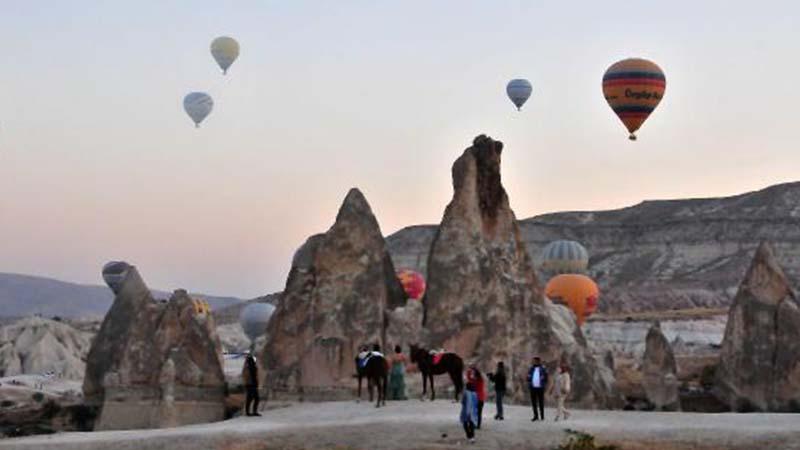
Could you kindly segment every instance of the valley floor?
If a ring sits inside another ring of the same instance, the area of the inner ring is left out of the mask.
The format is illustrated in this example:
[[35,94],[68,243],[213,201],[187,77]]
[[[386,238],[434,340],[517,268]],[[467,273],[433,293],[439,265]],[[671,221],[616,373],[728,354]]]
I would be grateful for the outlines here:
[[0,449],[41,450],[113,449],[117,450],[150,449],[189,450],[336,449],[340,450],[361,449],[376,450],[477,448],[482,449],[553,449],[567,438],[564,430],[569,428],[592,434],[602,443],[616,443],[622,449],[640,450],[649,449],[800,449],[800,416],[787,414],[726,414],[658,413],[612,411],[574,411],[573,418],[565,422],[552,422],[554,411],[549,409],[547,422],[530,423],[530,409],[522,406],[507,406],[506,421],[493,421],[494,405],[487,405],[484,412],[486,420],[475,445],[467,444],[457,419],[459,406],[448,401],[425,402],[410,400],[402,402],[390,402],[386,408],[377,409],[369,402],[347,402],[271,404],[261,417],[242,417],[223,422],[170,429],[57,434],[4,440],[0,441]]

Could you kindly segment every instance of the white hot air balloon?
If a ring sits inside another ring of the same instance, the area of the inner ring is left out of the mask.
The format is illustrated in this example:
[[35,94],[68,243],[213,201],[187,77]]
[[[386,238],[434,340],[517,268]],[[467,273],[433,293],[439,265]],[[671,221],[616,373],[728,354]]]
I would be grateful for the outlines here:
[[196,127],[209,115],[213,108],[214,104],[213,99],[207,94],[203,92],[192,92],[184,96],[183,105],[186,112],[194,122]]
[[239,56],[240,46],[236,40],[227,36],[222,36],[214,39],[211,44],[210,49],[212,56],[223,71],[223,74],[226,74],[228,69]]
[[532,85],[527,79],[513,79],[507,84],[506,91],[508,96],[517,108],[519,110],[529,98],[532,92]]
[[271,317],[275,310],[275,306],[267,303],[250,303],[241,311],[239,319],[241,327],[246,335],[250,338],[253,343],[257,338],[265,333],[267,325]]

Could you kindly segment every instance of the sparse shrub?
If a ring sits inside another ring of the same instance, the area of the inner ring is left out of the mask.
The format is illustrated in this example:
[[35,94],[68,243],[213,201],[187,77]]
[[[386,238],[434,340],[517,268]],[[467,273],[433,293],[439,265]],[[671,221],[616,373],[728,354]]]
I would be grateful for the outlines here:
[[56,322],[62,322],[63,318],[57,315],[52,317],[52,320]]
[[565,432],[567,433],[568,437],[567,441],[554,450],[620,450],[618,446],[612,445],[603,445],[599,446],[595,443],[595,439],[592,435],[582,432],[570,429],[566,429]]
[[16,405],[16,403],[10,400],[2,400],[4,401],[0,402],[0,407],[5,408],[7,408],[12,407]]
[[44,394],[40,392],[35,392],[37,393],[32,394],[32,399],[38,403],[42,402],[44,399]]

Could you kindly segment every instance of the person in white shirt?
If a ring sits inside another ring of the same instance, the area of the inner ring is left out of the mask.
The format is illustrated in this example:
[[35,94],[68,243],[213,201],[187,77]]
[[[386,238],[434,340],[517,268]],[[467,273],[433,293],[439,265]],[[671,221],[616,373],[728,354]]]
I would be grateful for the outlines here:
[[544,394],[547,387],[548,379],[547,369],[541,364],[541,360],[538,356],[533,358],[533,363],[527,375],[527,381],[530,392],[531,404],[533,411],[533,416],[532,421],[544,420]]

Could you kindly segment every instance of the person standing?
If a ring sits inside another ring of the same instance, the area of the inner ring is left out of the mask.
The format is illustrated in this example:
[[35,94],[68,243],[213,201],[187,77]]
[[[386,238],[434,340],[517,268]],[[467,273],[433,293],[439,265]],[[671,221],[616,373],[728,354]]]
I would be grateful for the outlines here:
[[497,365],[495,372],[487,374],[489,378],[494,384],[496,407],[496,414],[494,417],[495,420],[504,420],[503,401],[506,391],[506,375],[503,361],[499,361]]
[[399,345],[395,345],[395,354],[391,357],[392,363],[389,382],[390,390],[390,400],[407,400],[405,392],[405,384],[404,377],[407,360],[406,356],[402,353],[402,349]]
[[258,390],[258,371],[255,357],[251,354],[253,353],[248,351],[243,368],[242,376],[246,394],[245,409],[246,416],[261,416],[258,412],[259,397]]
[[478,399],[475,390],[475,384],[468,382],[461,399],[461,406],[460,419],[466,434],[466,436],[470,443],[475,443],[475,429],[478,418]]
[[565,362],[562,362],[556,375],[554,382],[548,391],[548,394],[554,395],[558,407],[555,419],[557,422],[561,417],[565,420],[569,418],[570,412],[565,407],[565,402],[571,391],[571,377],[569,368]]
[[538,356],[533,358],[533,363],[527,375],[527,380],[530,392],[531,402],[533,413],[532,421],[545,420],[544,413],[544,395],[548,380],[548,376],[546,368],[541,364],[541,360]]
[[476,396],[478,401],[477,406],[478,415],[477,416],[476,429],[480,429],[482,422],[482,413],[484,405],[488,395],[485,381],[482,374],[478,368],[474,365],[469,368],[467,375],[467,383],[472,382],[475,387]]

